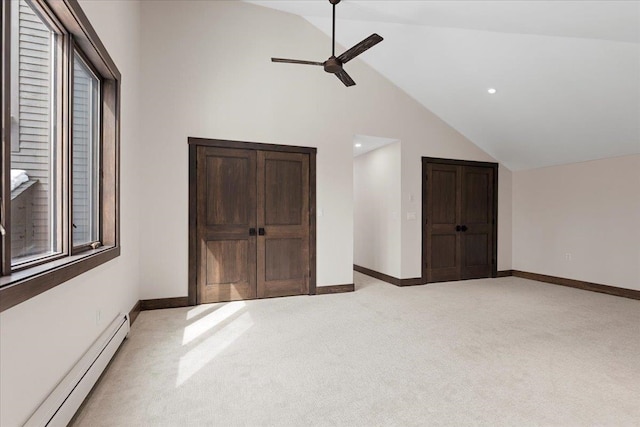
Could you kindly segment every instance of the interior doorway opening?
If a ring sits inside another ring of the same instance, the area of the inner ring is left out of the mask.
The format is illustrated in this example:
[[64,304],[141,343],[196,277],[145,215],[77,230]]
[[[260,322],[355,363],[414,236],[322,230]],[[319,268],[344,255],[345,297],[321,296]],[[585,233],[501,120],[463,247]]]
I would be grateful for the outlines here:
[[397,278],[401,276],[401,140],[394,138],[355,135],[353,140],[354,224],[354,269],[361,271],[369,271]]

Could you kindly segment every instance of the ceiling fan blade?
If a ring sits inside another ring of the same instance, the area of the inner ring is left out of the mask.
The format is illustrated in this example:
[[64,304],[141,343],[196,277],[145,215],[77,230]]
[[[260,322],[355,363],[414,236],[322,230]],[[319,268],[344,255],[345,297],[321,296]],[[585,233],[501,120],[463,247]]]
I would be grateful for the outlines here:
[[334,74],[348,87],[356,84],[343,68],[342,70]]
[[370,36],[362,41],[343,53],[338,58],[343,64],[351,60],[377,44],[383,40],[383,38],[375,33]]
[[323,66],[324,64],[323,62],[319,62],[300,60],[289,59],[277,58],[271,58],[272,62],[281,63],[288,63],[297,64],[310,65]]

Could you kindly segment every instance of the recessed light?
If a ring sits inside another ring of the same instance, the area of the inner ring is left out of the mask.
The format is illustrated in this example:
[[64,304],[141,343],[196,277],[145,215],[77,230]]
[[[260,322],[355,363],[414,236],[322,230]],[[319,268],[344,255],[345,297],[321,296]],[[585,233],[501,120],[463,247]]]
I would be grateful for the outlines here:
[[356,143],[355,146],[357,148],[359,148],[363,145],[360,143]]
[[494,88],[490,88],[487,90],[489,94],[494,94],[498,91]]

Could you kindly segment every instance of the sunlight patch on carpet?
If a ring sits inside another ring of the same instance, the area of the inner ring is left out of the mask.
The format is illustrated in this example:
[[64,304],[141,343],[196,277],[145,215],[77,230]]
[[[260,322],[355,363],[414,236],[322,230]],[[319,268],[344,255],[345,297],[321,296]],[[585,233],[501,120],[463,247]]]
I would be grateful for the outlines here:
[[223,322],[245,307],[247,305],[242,301],[237,301],[228,303],[213,312],[185,327],[183,336],[182,345],[186,345]]
[[[176,383],[176,388],[183,384],[215,358],[219,354],[228,347],[244,333],[253,326],[254,323],[249,313],[245,312],[227,325],[203,341],[180,358]],[[225,318],[242,308],[238,307],[236,310],[228,314]],[[217,314],[219,310],[211,314]]]

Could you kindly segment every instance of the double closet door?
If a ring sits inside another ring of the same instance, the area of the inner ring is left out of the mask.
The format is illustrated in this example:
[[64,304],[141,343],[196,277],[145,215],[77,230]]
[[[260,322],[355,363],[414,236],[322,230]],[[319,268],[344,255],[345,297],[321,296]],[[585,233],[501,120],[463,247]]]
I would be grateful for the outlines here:
[[437,282],[492,277],[496,275],[497,234],[496,230],[497,200],[497,164],[423,158],[423,278],[427,282]]
[[309,154],[260,150],[197,146],[196,221],[197,266],[196,271],[197,303],[204,303],[294,295],[309,294],[310,264],[310,199]]

